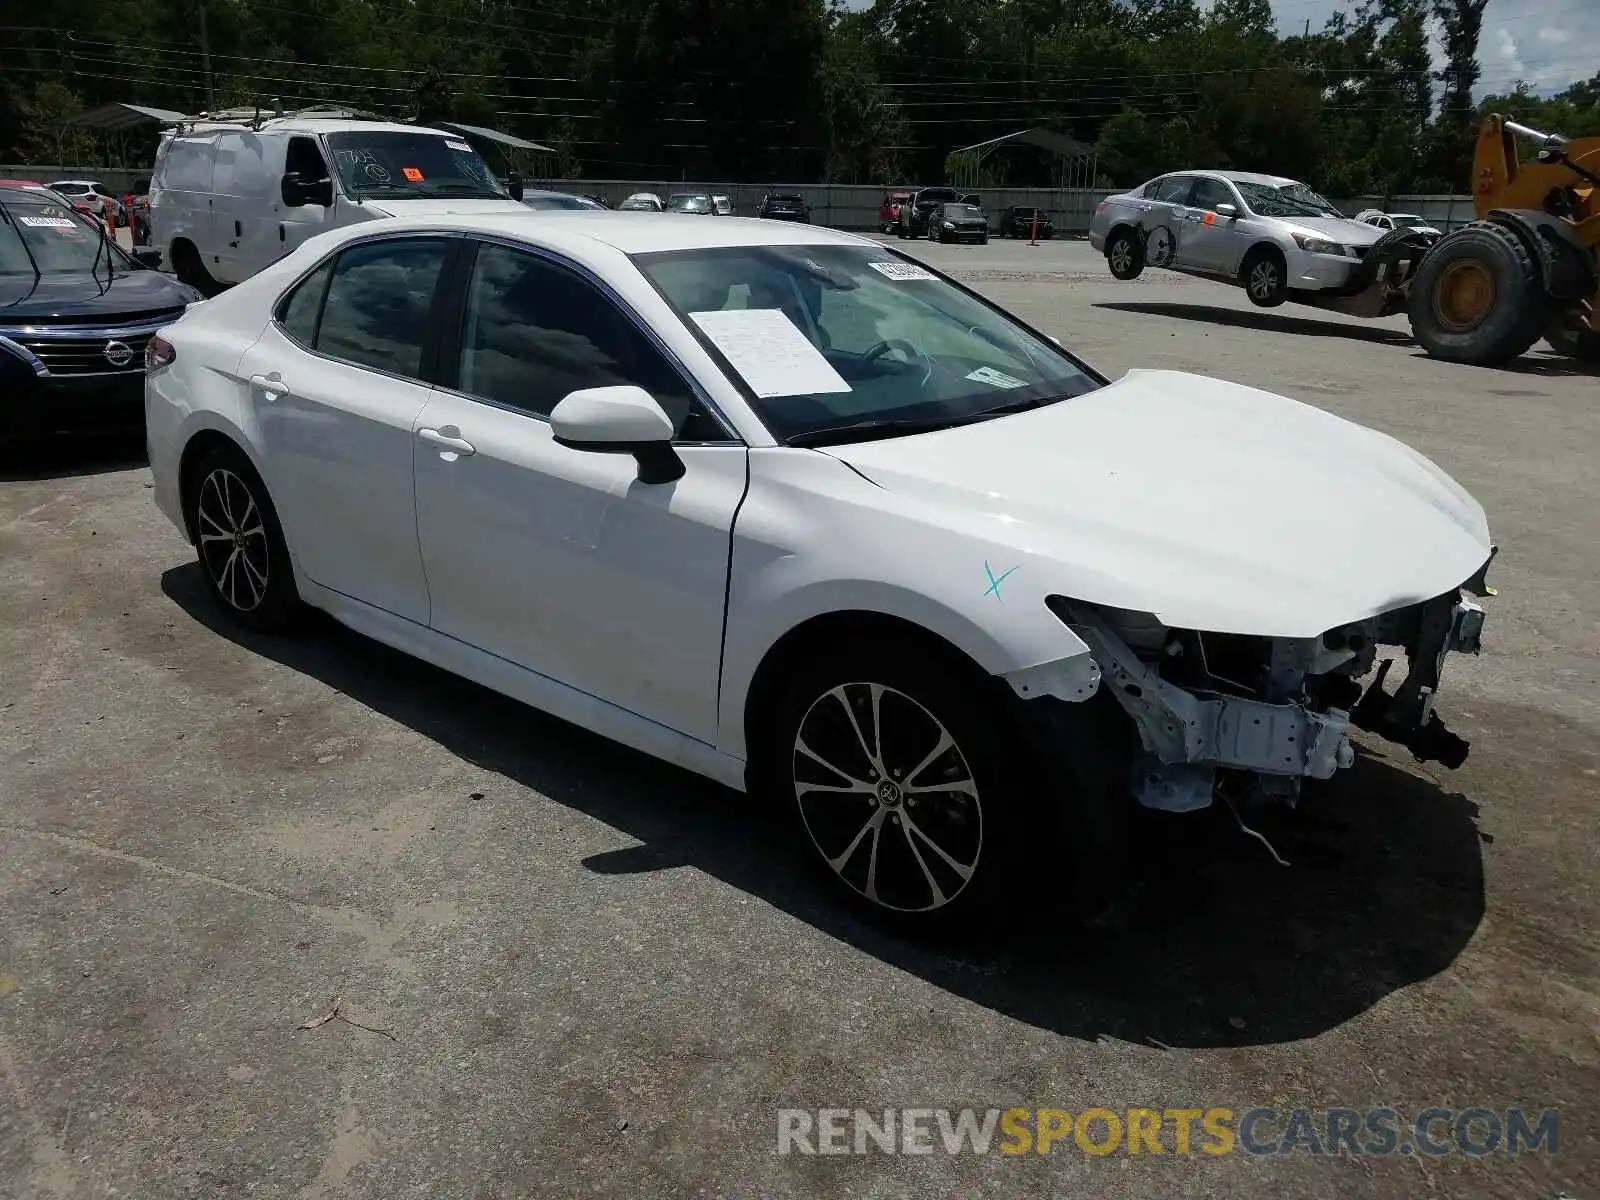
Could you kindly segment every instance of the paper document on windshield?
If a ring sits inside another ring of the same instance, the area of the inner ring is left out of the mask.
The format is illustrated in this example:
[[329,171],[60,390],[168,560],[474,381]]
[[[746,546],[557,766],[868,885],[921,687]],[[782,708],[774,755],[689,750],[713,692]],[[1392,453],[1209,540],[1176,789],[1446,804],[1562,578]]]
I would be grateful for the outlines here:
[[781,309],[733,309],[690,313],[690,315],[759,398],[849,392],[851,387]]

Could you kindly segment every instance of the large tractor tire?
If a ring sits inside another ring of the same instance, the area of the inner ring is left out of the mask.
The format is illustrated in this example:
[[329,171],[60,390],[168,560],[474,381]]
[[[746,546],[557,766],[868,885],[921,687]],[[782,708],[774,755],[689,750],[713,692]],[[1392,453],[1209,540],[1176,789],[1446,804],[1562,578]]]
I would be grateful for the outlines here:
[[1524,354],[1548,328],[1550,307],[1538,266],[1530,250],[1512,229],[1490,222],[1475,222],[1446,235],[1428,252],[1417,269],[1408,295],[1408,313],[1414,337],[1430,356],[1446,361],[1485,366],[1500,365]]

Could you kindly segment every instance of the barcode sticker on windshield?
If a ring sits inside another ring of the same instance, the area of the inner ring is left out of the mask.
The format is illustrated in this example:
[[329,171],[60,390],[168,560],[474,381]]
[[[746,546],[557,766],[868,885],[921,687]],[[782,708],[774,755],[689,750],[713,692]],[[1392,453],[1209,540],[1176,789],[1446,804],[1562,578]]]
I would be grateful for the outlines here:
[[866,264],[886,277],[897,281],[916,280],[932,280],[936,278],[932,273],[921,267],[914,264],[895,261],[872,261]]
[[996,387],[1010,389],[1023,387],[1027,386],[1026,382],[1008,375],[992,367],[985,366],[974,369],[964,377],[969,380],[989,384]]
[[445,144],[450,149],[466,153],[472,153],[472,147],[467,143],[463,141],[453,140],[447,139]]
[[63,228],[70,229],[74,227],[74,222],[71,218],[59,217],[39,217],[19,216],[21,223],[25,226],[37,228]]

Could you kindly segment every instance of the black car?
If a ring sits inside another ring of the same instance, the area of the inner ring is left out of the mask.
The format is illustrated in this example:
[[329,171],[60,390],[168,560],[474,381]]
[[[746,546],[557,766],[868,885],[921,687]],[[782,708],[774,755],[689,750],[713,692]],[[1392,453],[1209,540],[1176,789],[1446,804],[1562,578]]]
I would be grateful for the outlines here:
[[899,206],[899,223],[895,232],[900,238],[914,238],[922,236],[927,232],[929,216],[936,206],[946,203],[963,203],[979,205],[979,197],[975,194],[962,194],[946,186],[920,189],[913,193],[910,199]]
[[1044,210],[1029,206],[1011,206],[1002,214],[999,231],[1002,236],[1032,239],[1036,234],[1039,239],[1053,238],[1054,228],[1049,216]]
[[809,223],[810,219],[810,211],[804,200],[800,195],[790,192],[769,192],[764,195],[758,209],[757,216],[763,218]]
[[33,435],[57,432],[139,428],[143,419],[143,381],[146,344],[158,329],[180,317],[189,303],[203,299],[198,292],[147,266],[155,252],[141,252],[142,262],[116,246],[100,226],[39,191],[0,186],[0,457]]
[[944,243],[972,242],[986,245],[989,235],[988,219],[984,210],[975,204],[960,202],[943,202],[933,207],[926,221],[928,238]]

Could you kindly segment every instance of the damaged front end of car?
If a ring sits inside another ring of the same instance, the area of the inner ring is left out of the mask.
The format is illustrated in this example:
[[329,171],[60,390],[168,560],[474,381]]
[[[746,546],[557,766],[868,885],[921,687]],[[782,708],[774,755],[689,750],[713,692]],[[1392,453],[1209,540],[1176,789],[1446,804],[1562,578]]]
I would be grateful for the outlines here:
[[[1327,779],[1355,761],[1349,730],[1359,727],[1405,747],[1416,759],[1458,768],[1468,755],[1468,742],[1449,729],[1434,706],[1445,658],[1451,653],[1479,654],[1485,611],[1474,599],[1493,594],[1485,579],[1493,552],[1473,578],[1447,593],[1328,630],[1316,638],[1281,638],[1220,634],[1169,627],[1152,615],[1050,596],[1050,609],[1087,644],[1102,673],[1103,683],[1135,726],[1141,747],[1129,772],[1132,795],[1145,807],[1180,813],[1205,808],[1219,795],[1294,803],[1303,779]],[[1393,694],[1384,687],[1395,658],[1379,655],[1390,648],[1402,652],[1408,666]]]

